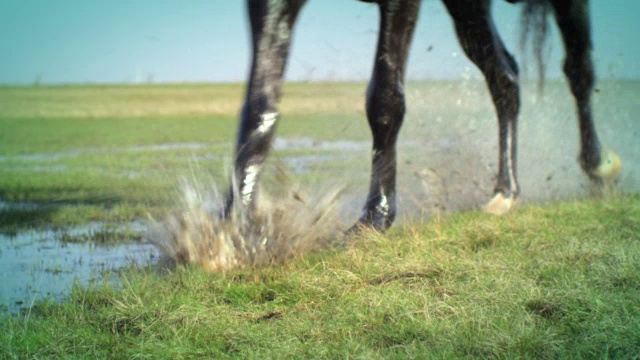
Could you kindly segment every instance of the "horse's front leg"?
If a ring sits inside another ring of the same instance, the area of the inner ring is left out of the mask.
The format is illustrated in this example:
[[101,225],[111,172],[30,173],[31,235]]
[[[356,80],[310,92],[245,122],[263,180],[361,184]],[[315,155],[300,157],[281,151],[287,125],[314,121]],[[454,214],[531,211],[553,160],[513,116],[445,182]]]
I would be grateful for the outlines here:
[[443,0],[454,21],[459,41],[468,58],[474,62],[482,72],[486,80],[497,113],[499,130],[499,164],[498,177],[493,197],[488,204],[484,206],[484,210],[490,213],[501,214],[508,212],[512,207],[519,192],[516,175],[517,135],[517,119],[520,106],[518,75],[518,69],[515,60],[506,50],[495,28],[490,13],[490,0],[481,0],[472,2],[455,0]]
[[378,230],[384,230],[390,226],[394,220],[396,213],[396,140],[405,114],[404,79],[408,51],[418,15],[420,0],[390,0],[379,2],[380,14],[380,29],[373,73],[368,89],[366,103],[367,118],[373,135],[373,149],[372,170],[368,197],[361,217],[350,231],[355,231],[361,226],[373,227]]
[[591,55],[592,44],[590,27],[589,8],[587,0],[552,0],[552,4],[554,8],[558,25],[562,35],[566,53],[564,65],[564,70],[576,102],[580,133],[581,147],[579,162],[585,173],[598,184],[609,183],[616,179],[621,169],[621,160],[615,152],[602,146],[598,138],[593,120],[591,102],[592,91],[595,81],[595,77]]
[[270,149],[279,115],[277,108],[281,92],[281,85],[290,47],[293,26],[299,12],[306,0],[248,0],[248,7],[252,36],[252,61],[250,77],[244,105],[242,109],[237,139],[234,170],[232,185],[227,197],[225,216],[230,216],[232,208],[239,206],[251,212],[255,205],[256,187],[262,167]]

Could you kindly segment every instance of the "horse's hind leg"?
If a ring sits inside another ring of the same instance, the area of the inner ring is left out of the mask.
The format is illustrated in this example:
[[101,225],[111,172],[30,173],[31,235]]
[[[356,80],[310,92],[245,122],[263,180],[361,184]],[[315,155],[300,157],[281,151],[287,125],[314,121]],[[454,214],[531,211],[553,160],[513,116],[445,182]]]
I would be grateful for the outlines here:
[[591,98],[595,77],[591,55],[592,42],[590,29],[588,0],[552,0],[552,4],[554,8],[557,22],[563,38],[566,54],[564,65],[564,71],[569,83],[576,102],[580,133],[581,147],[579,158],[580,165],[587,175],[598,184],[611,182],[618,176],[621,169],[621,162],[619,156],[611,150],[604,148],[599,142],[592,115]]
[[405,113],[404,80],[407,57],[420,5],[420,0],[390,0],[379,2],[380,12],[380,23],[378,43],[372,78],[368,87],[366,103],[367,118],[373,135],[373,149],[372,170],[368,197],[361,217],[351,230],[357,230],[359,226],[370,226],[378,230],[384,230],[392,224],[396,214],[396,141]]
[[510,210],[519,192],[516,176],[516,148],[517,118],[520,105],[518,75],[518,70],[516,62],[506,50],[497,33],[490,14],[490,1],[486,0],[471,1],[449,0],[443,0],[454,22],[459,41],[466,54],[482,72],[489,88],[498,117],[499,133],[499,168],[497,182],[492,200],[484,207],[485,211],[497,214],[505,213]]
[[225,216],[229,216],[232,208],[238,204],[251,211],[254,205],[256,193],[256,184],[263,164],[269,151],[279,117],[277,106],[280,97],[282,80],[289,51],[293,25],[299,12],[306,0],[247,0],[251,28],[253,56],[250,77],[244,105],[242,109],[236,147],[233,185],[229,192],[225,209]]

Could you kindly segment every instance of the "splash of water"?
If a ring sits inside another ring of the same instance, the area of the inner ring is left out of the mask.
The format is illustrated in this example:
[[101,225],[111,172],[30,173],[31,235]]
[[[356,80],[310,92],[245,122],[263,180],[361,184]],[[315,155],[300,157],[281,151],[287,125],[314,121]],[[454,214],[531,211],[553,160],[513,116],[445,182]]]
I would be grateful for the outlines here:
[[[328,248],[341,242],[342,236],[338,229],[338,200],[343,190],[337,187],[319,196],[309,196],[292,184],[277,184],[283,189],[277,198],[263,194],[258,197],[256,209],[251,212],[245,211],[239,203],[235,205],[231,215],[226,220],[220,217],[224,204],[222,197],[214,190],[195,180],[182,180],[182,198],[179,209],[162,221],[153,220],[149,240],[155,244],[167,258],[179,264],[197,264],[209,271],[220,271],[282,263],[288,259],[299,257],[310,252]],[[279,183],[285,182],[281,178]]]

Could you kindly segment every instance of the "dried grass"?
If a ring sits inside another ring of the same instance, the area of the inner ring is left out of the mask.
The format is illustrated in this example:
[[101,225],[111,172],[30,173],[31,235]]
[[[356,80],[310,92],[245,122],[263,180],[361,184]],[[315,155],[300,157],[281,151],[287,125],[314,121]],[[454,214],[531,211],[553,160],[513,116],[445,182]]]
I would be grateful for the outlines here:
[[223,271],[231,269],[248,268],[282,263],[289,259],[299,257],[310,252],[328,248],[342,242],[343,238],[337,219],[339,198],[343,190],[337,187],[318,196],[309,196],[291,184],[283,184],[281,194],[276,198],[260,193],[255,211],[251,212],[247,211],[239,204],[235,204],[232,214],[226,220],[220,217],[225,202],[218,192],[195,181],[182,180],[182,200],[178,210],[162,221],[152,221],[150,241],[154,243],[168,259],[178,264],[197,264],[209,271]]

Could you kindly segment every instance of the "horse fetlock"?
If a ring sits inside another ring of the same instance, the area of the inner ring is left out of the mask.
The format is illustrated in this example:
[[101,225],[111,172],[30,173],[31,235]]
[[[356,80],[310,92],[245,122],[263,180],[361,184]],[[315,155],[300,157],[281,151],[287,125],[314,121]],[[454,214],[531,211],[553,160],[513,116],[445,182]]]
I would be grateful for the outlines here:
[[515,206],[516,200],[516,194],[512,193],[509,195],[504,195],[503,193],[498,191],[494,195],[490,201],[485,205],[484,205],[482,209],[484,212],[496,215],[502,215],[507,213]]

